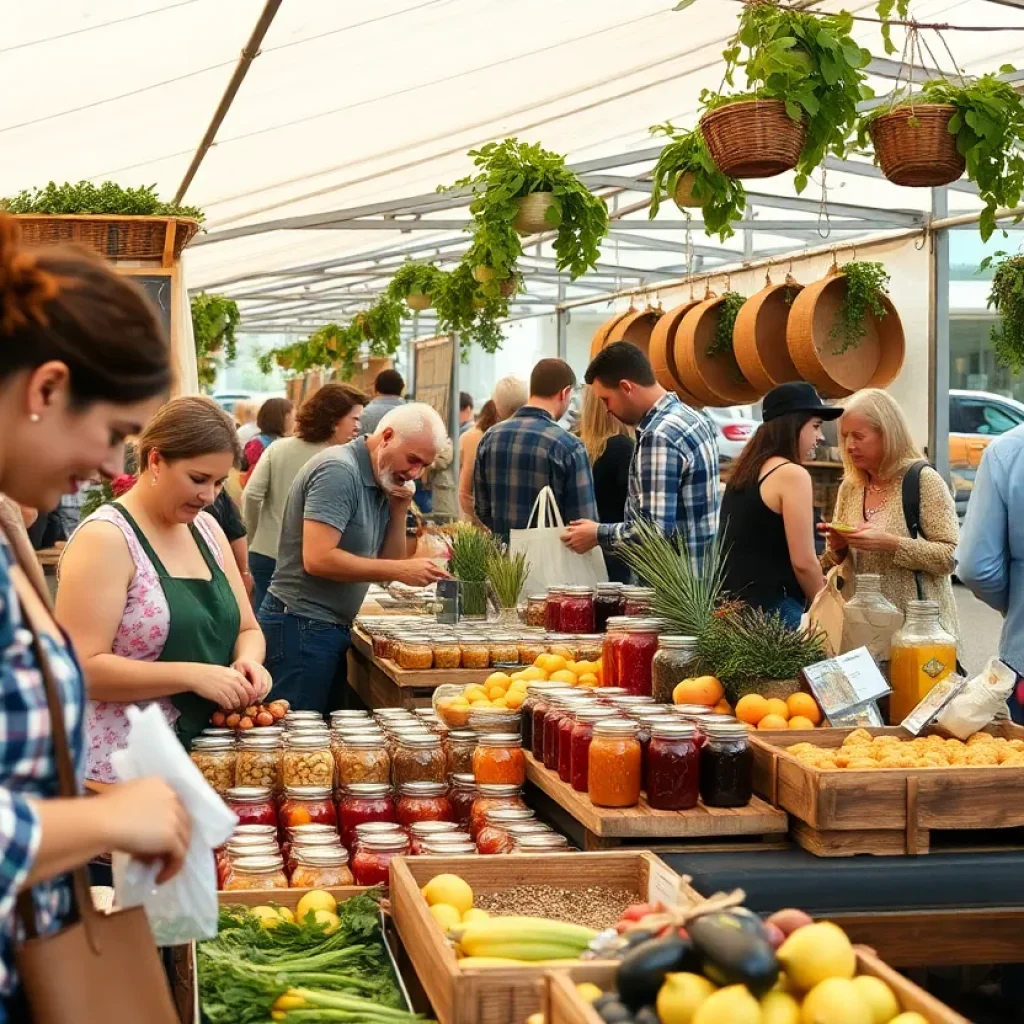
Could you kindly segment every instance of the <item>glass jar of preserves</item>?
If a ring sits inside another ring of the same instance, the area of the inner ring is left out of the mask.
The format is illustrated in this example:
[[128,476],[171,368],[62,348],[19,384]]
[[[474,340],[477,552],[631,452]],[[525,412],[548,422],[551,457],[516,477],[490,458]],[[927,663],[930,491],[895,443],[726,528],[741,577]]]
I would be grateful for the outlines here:
[[315,824],[337,826],[337,816],[331,788],[316,786],[286,787],[283,801],[279,810],[279,822],[282,830],[301,825]]
[[422,853],[423,842],[441,835],[455,835],[466,840],[470,839],[467,833],[461,831],[458,823],[450,821],[427,820],[413,823],[409,826],[410,846],[410,855],[418,855]]
[[659,810],[685,810],[696,806],[699,798],[699,755],[695,740],[695,728],[692,724],[680,722],[669,716],[670,720],[651,724],[651,737],[647,753],[644,786],[649,807]]
[[579,635],[576,639],[578,644],[579,657],[579,661],[595,662],[603,657],[603,644],[604,638],[603,634],[592,633]]
[[198,736],[193,740],[190,755],[191,759],[211,787],[222,796],[235,785],[236,753],[234,740],[230,737]]
[[447,759],[439,737],[431,733],[418,734],[410,732],[400,736],[392,761],[392,782],[397,787],[409,782],[421,781],[426,782],[445,783],[447,778]]
[[451,835],[441,835],[424,840],[421,845],[421,855],[449,857],[468,856],[477,854],[477,849],[471,838],[467,836],[453,834]]
[[562,852],[567,853],[572,851],[567,838],[555,832],[546,832],[515,836],[512,852],[516,854],[545,854]]
[[262,825],[278,828],[278,817],[272,791],[269,787],[243,787],[231,787],[224,794],[225,803],[235,813],[241,825]]
[[223,885],[225,891],[247,891],[281,889],[288,889],[288,879],[285,873],[283,859],[280,855],[272,856],[263,856],[241,857],[232,861],[228,869]]
[[230,860],[245,856],[276,855],[280,853],[279,845],[275,836],[255,835],[244,834],[240,835],[233,834],[225,848],[227,855]]
[[519,645],[517,637],[505,634],[493,636],[489,642],[489,657],[492,665],[519,665]]
[[354,884],[354,877],[349,865],[349,853],[339,845],[334,848],[299,848],[293,853],[296,864],[291,875],[291,888],[326,888],[350,886]]
[[636,735],[636,722],[615,717],[600,720],[594,723],[594,732],[589,749],[588,780],[588,795],[595,806],[615,808],[635,806],[639,801],[641,786],[641,747]]
[[297,786],[319,786],[332,788],[334,780],[334,759],[331,752],[329,735],[325,730],[324,733],[292,733],[286,739],[283,757],[283,773],[284,785],[286,789]]
[[278,829],[277,825],[262,824],[239,824],[235,828],[231,838],[235,838],[244,835],[259,836],[270,839],[275,841],[278,834]]
[[483,669],[490,667],[490,646],[487,641],[479,639],[461,639],[460,645],[462,669]]
[[538,763],[543,763],[544,758],[545,724],[548,711],[553,707],[552,702],[557,696],[575,692],[575,688],[558,684],[549,684],[544,684],[545,688],[540,690],[534,702],[532,711],[531,738],[531,754]]
[[361,841],[352,859],[352,867],[355,883],[361,886],[389,885],[389,866],[393,857],[409,854],[409,838],[403,834],[368,835]]
[[390,782],[391,761],[385,737],[380,732],[368,730],[354,733],[343,733],[338,736],[338,744],[334,751],[336,784],[341,787],[360,782],[385,783]]
[[595,629],[594,592],[589,586],[568,586],[563,589],[560,599],[559,624],[560,631],[571,634],[593,634]]
[[748,805],[753,793],[753,756],[749,744],[749,734],[746,725],[738,723],[710,723],[704,726],[705,743],[699,754],[699,768],[700,796],[705,805],[711,807],[739,807]]
[[396,820],[406,828],[417,822],[428,821],[455,821],[454,811],[447,795],[448,787],[445,783],[422,782],[409,782],[400,786],[398,799],[396,805]]
[[535,636],[520,636],[518,643],[518,662],[522,665],[532,666],[540,656],[547,652],[547,644],[543,634]]
[[224,727],[209,727],[202,730],[200,735],[206,737],[217,737],[231,739],[233,742],[236,738],[236,730]]
[[330,723],[332,728],[354,723],[367,724],[371,724],[371,718],[368,712],[356,709],[336,709],[330,713]]
[[433,651],[429,639],[418,636],[414,637],[406,635],[399,639],[396,662],[401,669],[408,670],[425,670],[433,667]]
[[597,584],[594,602],[595,618],[595,631],[599,633],[605,633],[609,618],[622,616],[625,602],[622,592],[622,585],[617,583],[604,583]]
[[571,742],[576,713],[582,710],[595,706],[596,701],[578,698],[574,695],[563,699],[565,704],[565,712],[558,724],[557,741],[557,758],[555,768],[563,782],[569,783],[571,779]]
[[905,624],[893,635],[891,648],[890,681],[892,689],[889,706],[889,723],[898,726],[936,684],[945,679],[956,667],[956,638],[944,629],[940,623],[938,602],[929,600],[915,600],[907,602]]
[[520,708],[520,733],[522,738],[524,750],[532,751],[534,710],[543,692],[565,688],[563,684],[544,682],[532,682],[527,684],[526,696]]
[[392,822],[365,822],[356,826],[354,832],[354,839],[349,849],[352,855],[365,838],[369,836],[387,835],[406,836],[406,832],[399,824]]
[[511,785],[477,785],[477,794],[471,811],[469,823],[471,836],[475,840],[480,831],[486,824],[486,815],[488,811],[500,808],[512,808],[525,809],[526,805],[522,798],[520,787]]
[[660,628],[660,620],[639,618],[633,618],[622,634],[616,633],[615,655],[616,659],[615,678],[617,684],[627,689],[631,694],[651,696],[652,690],[652,663],[658,648],[658,636]]
[[526,624],[532,628],[546,629],[546,606],[547,594],[528,595],[526,609]]
[[570,776],[569,781],[575,791],[586,793],[588,789],[589,765],[589,749],[593,734],[593,727],[596,722],[603,719],[617,716],[615,709],[603,706],[579,707],[574,713],[570,741]]
[[556,634],[562,632],[560,613],[561,609],[561,596],[563,592],[563,587],[549,587],[546,594],[544,627],[547,632]]
[[372,652],[374,657],[378,659],[386,659],[388,648],[388,635],[386,631],[382,630],[378,630],[372,634]]
[[477,736],[485,734],[519,732],[520,726],[520,710],[509,710],[494,709],[490,710],[470,711],[468,722],[469,727]]
[[473,804],[477,795],[477,789],[475,779],[471,773],[461,773],[450,776],[449,799],[452,805],[455,819],[459,824],[465,824],[469,822]]
[[520,786],[524,785],[526,780],[525,759],[522,748],[522,739],[518,733],[481,734],[477,740],[477,745],[472,757],[472,771],[477,784],[507,784]]
[[624,637],[626,628],[630,625],[632,620],[624,616],[608,618],[602,652],[602,678],[605,685],[602,689],[611,688],[619,688],[620,684],[617,675],[617,649],[619,641]]
[[579,661],[579,644],[577,639],[572,635],[564,633],[558,633],[547,636],[547,653],[563,657],[568,661]]
[[559,729],[561,722],[568,712],[567,697],[559,694],[548,697],[548,709],[544,717],[543,760],[544,767],[554,771],[558,771],[559,739]]
[[658,638],[658,648],[652,663],[652,695],[659,701],[672,704],[674,688],[684,679],[689,678],[696,653],[697,638],[677,635],[665,635]]
[[486,813],[484,826],[477,835],[476,846],[479,854],[492,855],[511,853],[513,845],[512,838],[506,830],[505,825],[526,823],[533,820],[533,812],[527,809],[507,808],[496,808]]
[[302,724],[309,725],[317,725],[324,724],[323,716],[319,712],[304,710],[289,710],[282,721],[285,728],[290,729]]
[[461,649],[459,643],[454,635],[441,635],[434,638],[433,643],[433,668],[438,669],[458,669],[461,664]]
[[655,593],[653,589],[639,586],[624,586],[622,590],[623,602],[623,615],[629,617],[649,617],[652,612]]
[[338,804],[338,826],[343,844],[351,850],[356,826],[368,822],[397,822],[395,806],[390,786],[382,784],[362,783],[346,787]]
[[[281,853],[285,860],[286,872],[291,879],[298,863],[297,856],[301,851],[313,849],[327,849],[334,850],[343,849],[338,832],[324,834],[298,835],[282,844]],[[292,885],[296,885],[293,880]]]
[[472,761],[477,742],[477,733],[468,729],[449,731],[445,741],[447,761],[447,769],[449,776],[456,774],[472,774]]

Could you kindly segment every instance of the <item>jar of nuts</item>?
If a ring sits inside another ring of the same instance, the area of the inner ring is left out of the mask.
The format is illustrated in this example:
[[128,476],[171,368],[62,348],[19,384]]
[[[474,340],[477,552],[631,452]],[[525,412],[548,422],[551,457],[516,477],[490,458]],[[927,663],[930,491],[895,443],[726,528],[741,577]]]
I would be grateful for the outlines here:
[[538,628],[542,630],[546,627],[545,613],[547,597],[546,593],[544,594],[537,594],[528,596],[527,600],[526,617],[526,622],[528,626]]
[[355,733],[342,733],[338,738],[338,744],[335,748],[336,785],[341,786],[363,782],[386,783],[390,781],[391,760],[385,738],[381,732],[357,732]]
[[236,758],[235,741],[229,737],[198,737],[194,738],[190,755],[192,760],[210,785],[222,796],[234,785]]
[[433,642],[433,668],[438,669],[456,669],[460,667],[461,661],[461,648],[454,635],[438,635]]
[[263,736],[261,731],[247,733],[241,737],[235,767],[235,785],[269,787],[277,794],[283,789],[281,741],[277,735]]
[[429,733],[403,733],[399,739],[396,751],[392,760],[392,783],[397,787],[405,783],[419,781],[443,783],[447,780],[447,761],[439,737]]
[[325,733],[294,733],[287,736],[283,759],[283,776],[285,789],[297,786],[319,786],[329,788],[333,787],[334,759],[331,753],[329,735]]
[[399,641],[396,661],[399,667],[405,670],[421,670],[430,669],[433,664],[433,651],[430,641],[426,637],[412,636],[405,635]]
[[519,646],[517,637],[505,634],[493,636],[489,642],[489,656],[492,665],[503,664],[515,665],[519,663]]

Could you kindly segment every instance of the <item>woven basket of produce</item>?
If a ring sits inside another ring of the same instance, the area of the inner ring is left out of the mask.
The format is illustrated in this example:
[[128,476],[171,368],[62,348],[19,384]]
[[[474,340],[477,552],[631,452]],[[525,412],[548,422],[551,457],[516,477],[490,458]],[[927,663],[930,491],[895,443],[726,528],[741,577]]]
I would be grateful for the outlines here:
[[73,243],[82,245],[109,260],[175,260],[199,230],[199,222],[193,219],[143,216],[18,214],[17,218],[25,245],[35,246]]
[[880,115],[870,123],[869,129],[882,173],[889,180],[899,185],[913,187],[937,187],[959,180],[965,169],[965,158],[958,152],[956,135],[949,132],[950,119],[958,112],[952,104],[916,104]]
[[714,162],[723,173],[732,178],[760,178],[774,176],[796,167],[807,133],[807,121],[794,121],[786,112],[785,103],[780,100],[748,100],[728,104],[707,112],[700,118],[700,127]]

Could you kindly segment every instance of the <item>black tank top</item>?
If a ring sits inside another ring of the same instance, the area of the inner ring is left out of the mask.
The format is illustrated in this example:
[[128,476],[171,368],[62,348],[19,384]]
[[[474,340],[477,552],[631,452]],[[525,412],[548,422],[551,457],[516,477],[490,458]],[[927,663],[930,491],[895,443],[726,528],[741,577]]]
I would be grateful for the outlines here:
[[782,514],[773,511],[763,501],[760,491],[761,484],[786,462],[775,467],[763,476],[759,482],[743,488],[726,488],[721,507],[722,530],[725,552],[725,574],[724,589],[730,595],[758,608],[771,607],[788,595],[802,602],[806,599],[791,563]]

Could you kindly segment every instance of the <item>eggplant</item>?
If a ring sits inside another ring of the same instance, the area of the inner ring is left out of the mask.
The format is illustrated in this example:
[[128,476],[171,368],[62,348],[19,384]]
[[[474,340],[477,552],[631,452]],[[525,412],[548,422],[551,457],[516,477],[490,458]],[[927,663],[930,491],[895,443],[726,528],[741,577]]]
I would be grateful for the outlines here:
[[653,1005],[667,974],[671,972],[690,971],[697,969],[698,962],[692,942],[677,935],[670,935],[663,938],[649,940],[630,950],[620,962],[616,972],[616,985],[621,1001],[635,1011],[645,1006]]
[[771,989],[777,980],[781,968],[771,944],[761,934],[752,934],[731,912],[716,912],[698,918],[688,923],[689,936],[700,965],[699,971],[719,987],[737,984],[745,985],[758,998]]
[[614,1001],[602,1007],[597,1013],[606,1024],[632,1024],[633,1020],[633,1016],[629,1009],[622,1003]]
[[736,907],[724,912],[734,919],[738,920],[743,930],[752,934],[767,938],[764,928],[764,924],[761,918],[754,912],[744,907]]

